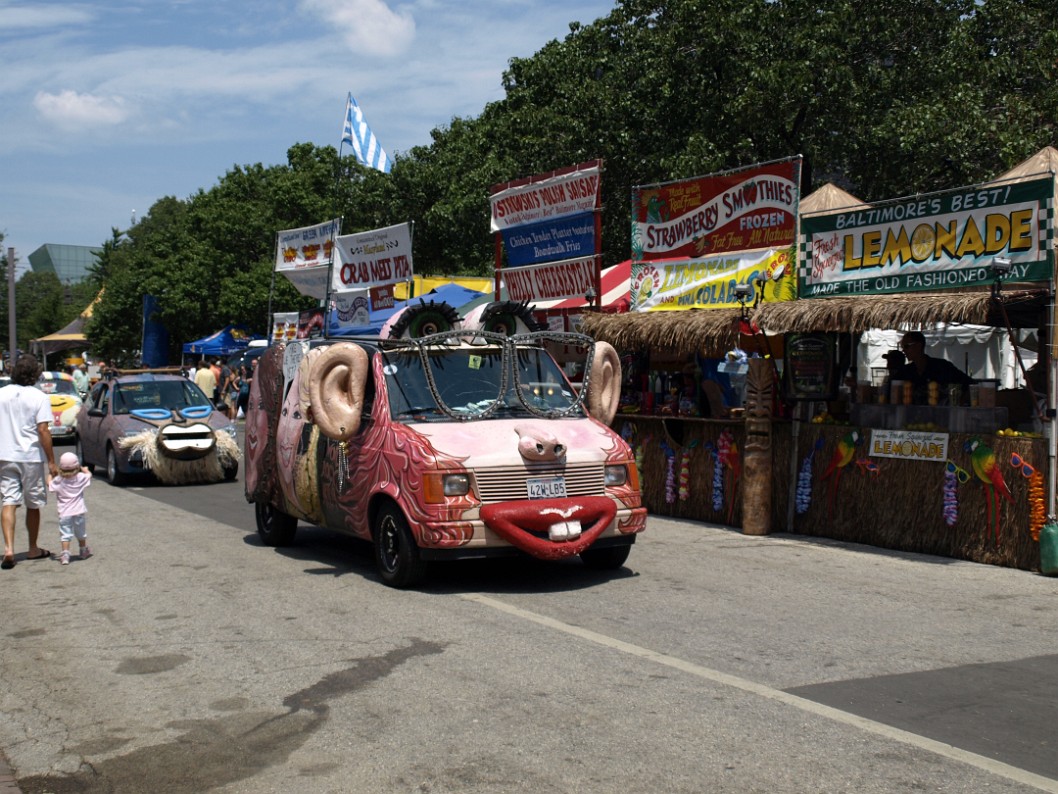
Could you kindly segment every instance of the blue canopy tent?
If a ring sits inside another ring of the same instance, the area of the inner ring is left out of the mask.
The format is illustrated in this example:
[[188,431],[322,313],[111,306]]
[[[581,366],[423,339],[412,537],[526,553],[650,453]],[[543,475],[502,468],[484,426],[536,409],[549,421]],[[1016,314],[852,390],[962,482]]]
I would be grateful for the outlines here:
[[387,320],[408,304],[417,305],[419,301],[440,303],[444,302],[457,309],[475,299],[482,297],[483,293],[468,288],[453,282],[435,288],[428,292],[405,301],[397,300],[392,308],[376,310],[369,313],[369,321],[367,325],[356,327],[340,327],[337,322],[336,311],[331,311],[328,326],[328,335],[332,337],[343,336],[374,336],[378,334]]
[[206,338],[183,344],[183,355],[197,355],[214,357],[225,357],[245,349],[250,341],[261,338],[248,332],[244,327],[229,325]]

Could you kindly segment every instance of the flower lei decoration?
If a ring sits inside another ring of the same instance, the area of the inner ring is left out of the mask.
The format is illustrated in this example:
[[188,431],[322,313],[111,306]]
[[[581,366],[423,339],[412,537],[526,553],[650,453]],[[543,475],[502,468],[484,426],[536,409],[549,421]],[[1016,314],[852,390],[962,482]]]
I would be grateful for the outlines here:
[[684,502],[689,498],[690,460],[690,456],[691,450],[698,444],[697,438],[682,448],[680,458],[679,481],[679,499]]
[[674,451],[666,441],[661,441],[661,447],[666,457],[666,466],[665,497],[666,503],[671,504],[676,501],[675,449]]
[[[714,492],[713,499],[714,507],[718,512],[722,510],[724,501],[723,494],[723,487],[724,467],[732,468],[735,491],[737,487],[739,473],[739,462],[737,448],[734,443],[734,436],[730,430],[724,430],[720,435],[717,441],[717,450],[716,455],[717,465],[714,474]],[[728,512],[728,522],[731,523],[734,504],[734,498]],[[717,484],[718,480],[720,489],[719,502],[717,496]]]
[[803,460],[798,476],[798,481],[796,489],[796,514],[804,514],[810,509],[812,497],[812,464],[815,453],[823,448],[825,442],[822,433]]
[[713,461],[713,477],[712,506],[715,512],[722,512],[724,501],[724,490],[723,465],[718,450],[711,442],[707,442],[705,446]]
[[954,472],[947,470],[944,476],[943,499],[943,515],[945,522],[949,527],[954,526],[958,518],[957,478]]
[[1046,522],[1046,517],[1044,487],[1044,477],[1039,471],[1035,471],[1029,479],[1030,527],[1030,531],[1034,540],[1039,541],[1040,531]]
[[943,516],[947,526],[954,526],[958,519],[958,484],[970,482],[971,477],[970,473],[956,464],[953,460],[949,459],[946,464],[943,492]]

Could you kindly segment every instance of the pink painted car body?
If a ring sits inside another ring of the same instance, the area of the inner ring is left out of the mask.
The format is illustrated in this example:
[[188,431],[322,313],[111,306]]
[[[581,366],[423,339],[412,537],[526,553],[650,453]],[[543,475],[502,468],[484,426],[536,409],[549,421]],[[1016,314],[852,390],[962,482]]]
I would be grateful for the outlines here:
[[[281,545],[292,542],[298,519],[373,541],[380,576],[388,585],[407,586],[421,580],[427,561],[517,553],[553,560],[579,555],[588,567],[619,568],[646,522],[632,450],[605,422],[592,417],[552,356],[539,346],[398,343],[361,339],[353,341],[318,340],[274,345],[260,360],[249,398],[244,454],[246,495],[256,508],[259,533],[266,544]],[[354,404],[360,426],[343,441],[329,436],[333,402],[343,394],[326,398],[309,388],[330,344],[363,362],[361,375],[355,363],[337,371],[342,383],[364,381],[362,403]]]

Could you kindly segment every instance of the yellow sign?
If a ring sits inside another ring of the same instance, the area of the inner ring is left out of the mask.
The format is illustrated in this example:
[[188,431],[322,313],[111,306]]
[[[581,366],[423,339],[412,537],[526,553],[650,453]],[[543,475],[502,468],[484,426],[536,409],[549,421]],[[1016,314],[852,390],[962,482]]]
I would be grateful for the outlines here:
[[654,311],[733,308],[743,304],[753,306],[761,289],[764,301],[783,301],[796,299],[793,249],[785,249],[741,252],[711,257],[673,261],[633,262],[631,274],[631,311]]

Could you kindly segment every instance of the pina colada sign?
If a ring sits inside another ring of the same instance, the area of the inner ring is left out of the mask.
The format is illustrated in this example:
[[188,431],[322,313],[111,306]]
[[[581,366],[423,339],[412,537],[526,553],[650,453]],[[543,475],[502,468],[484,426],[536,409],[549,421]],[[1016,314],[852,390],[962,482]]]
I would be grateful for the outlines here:
[[802,218],[799,245],[799,295],[805,297],[902,292],[986,285],[995,279],[990,265],[997,256],[1011,259],[1012,268],[1007,281],[1049,281],[1053,272],[1053,176],[1022,182],[966,188],[880,204],[868,208]]

